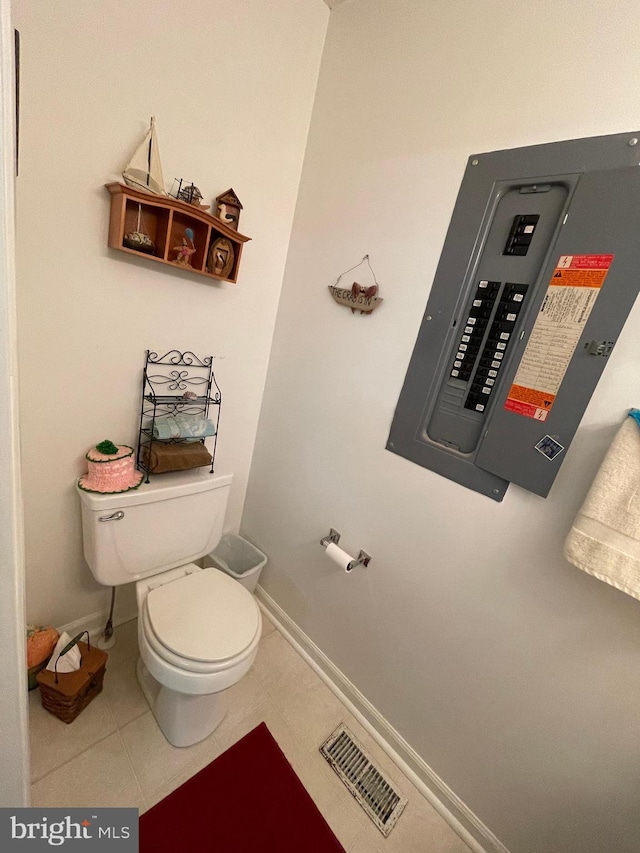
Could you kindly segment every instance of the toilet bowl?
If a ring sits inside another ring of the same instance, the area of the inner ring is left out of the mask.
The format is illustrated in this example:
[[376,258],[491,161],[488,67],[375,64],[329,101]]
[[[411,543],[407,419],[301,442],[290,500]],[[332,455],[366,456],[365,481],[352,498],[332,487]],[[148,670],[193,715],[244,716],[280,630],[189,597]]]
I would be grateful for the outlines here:
[[241,585],[218,570],[189,564],[135,584],[138,603],[138,636],[140,659],[137,670],[140,684],[157,721],[170,743],[176,746],[187,746],[207,737],[222,720],[226,711],[226,690],[241,679],[250,668],[256,656],[261,635],[261,614],[255,598]]
[[135,581],[138,610],[138,640],[140,656],[136,668],[141,688],[164,735],[175,746],[188,746],[208,737],[222,720],[226,711],[226,691],[246,674],[255,659],[261,634],[261,615],[256,599],[242,584],[215,568],[201,568],[192,561],[210,552],[220,540],[232,475],[213,476],[198,470],[157,476],[136,490],[118,494],[91,493],[78,489],[81,501],[85,558],[97,582],[110,586]]

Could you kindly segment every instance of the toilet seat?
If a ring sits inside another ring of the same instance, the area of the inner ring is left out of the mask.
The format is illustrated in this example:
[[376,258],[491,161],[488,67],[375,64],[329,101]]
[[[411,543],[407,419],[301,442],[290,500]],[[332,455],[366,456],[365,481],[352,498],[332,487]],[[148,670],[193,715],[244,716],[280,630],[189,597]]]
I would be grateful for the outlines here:
[[150,590],[143,604],[141,626],[146,640],[159,657],[176,667],[195,673],[212,673],[235,667],[254,652],[260,637],[261,621],[259,608],[254,598],[242,585],[216,569],[204,569],[186,575],[178,579]]

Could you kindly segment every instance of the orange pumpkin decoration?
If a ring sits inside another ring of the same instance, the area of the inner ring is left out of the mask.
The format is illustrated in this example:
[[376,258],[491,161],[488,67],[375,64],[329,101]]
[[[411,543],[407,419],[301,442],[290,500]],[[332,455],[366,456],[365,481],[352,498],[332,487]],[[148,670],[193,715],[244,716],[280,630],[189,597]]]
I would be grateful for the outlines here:
[[38,665],[47,660],[51,655],[59,638],[59,633],[54,627],[29,627],[27,631],[27,665],[29,669]]

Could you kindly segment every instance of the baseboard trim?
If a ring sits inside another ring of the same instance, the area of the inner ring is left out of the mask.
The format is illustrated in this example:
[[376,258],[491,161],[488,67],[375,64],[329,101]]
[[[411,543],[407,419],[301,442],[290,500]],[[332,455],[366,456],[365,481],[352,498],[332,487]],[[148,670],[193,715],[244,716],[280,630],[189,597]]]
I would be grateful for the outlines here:
[[510,853],[505,846],[426,763],[354,685],[313,642],[259,584],[255,591],[259,604],[283,635],[304,658],[319,676],[373,737],[380,746],[474,853]]
[[[70,636],[74,636],[82,631],[88,631],[90,636],[91,642],[97,642],[102,635],[107,621],[108,615],[105,611],[98,611],[61,626],[57,629],[61,635],[65,630]],[[138,617],[136,612],[132,614],[124,614],[118,618],[114,617],[113,622],[113,627],[115,628]]]

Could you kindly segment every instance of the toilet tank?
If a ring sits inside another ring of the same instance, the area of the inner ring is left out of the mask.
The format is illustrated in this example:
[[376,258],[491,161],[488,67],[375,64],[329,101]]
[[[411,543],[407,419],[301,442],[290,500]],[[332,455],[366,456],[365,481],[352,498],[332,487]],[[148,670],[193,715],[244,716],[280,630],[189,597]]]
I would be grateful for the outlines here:
[[84,555],[93,575],[99,583],[110,586],[132,582],[193,561],[208,553],[218,544],[222,533],[232,475],[215,475],[204,469],[153,476],[148,484],[121,494],[104,494],[85,491],[76,487],[81,501]]

